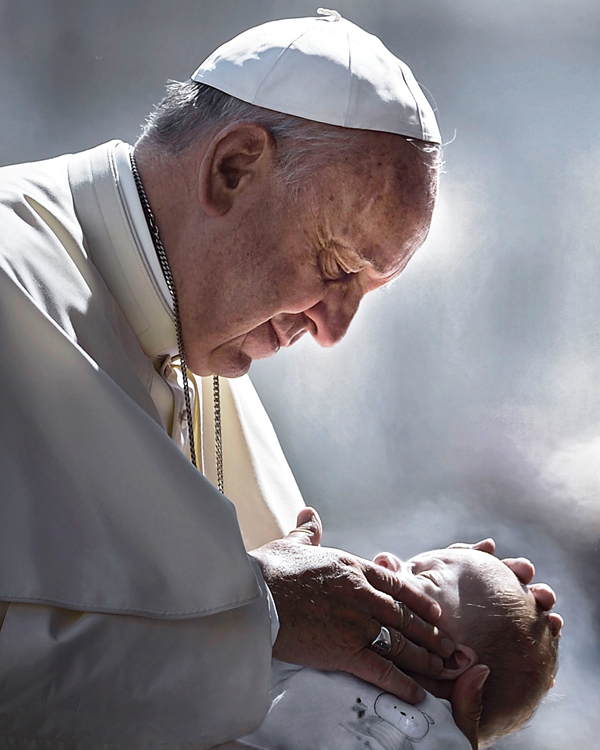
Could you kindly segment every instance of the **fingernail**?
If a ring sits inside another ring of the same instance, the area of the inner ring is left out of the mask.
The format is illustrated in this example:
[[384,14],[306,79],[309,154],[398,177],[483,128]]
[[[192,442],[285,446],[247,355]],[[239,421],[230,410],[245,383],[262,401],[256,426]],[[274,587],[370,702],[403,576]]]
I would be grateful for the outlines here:
[[488,677],[490,673],[490,669],[486,666],[481,672],[477,678],[476,677],[475,686],[477,691],[481,690]]
[[437,619],[441,616],[442,612],[440,605],[437,603],[433,603],[431,606],[431,615],[433,619]]
[[297,520],[297,525],[301,526],[313,520],[315,515],[313,509],[310,507],[305,507],[298,513]]
[[417,690],[415,695],[416,701],[416,703],[420,703],[425,700],[426,696],[426,692],[423,688],[419,686],[418,690]]
[[441,643],[442,648],[445,654],[449,656],[454,652],[455,646],[454,642],[449,639],[444,637]]

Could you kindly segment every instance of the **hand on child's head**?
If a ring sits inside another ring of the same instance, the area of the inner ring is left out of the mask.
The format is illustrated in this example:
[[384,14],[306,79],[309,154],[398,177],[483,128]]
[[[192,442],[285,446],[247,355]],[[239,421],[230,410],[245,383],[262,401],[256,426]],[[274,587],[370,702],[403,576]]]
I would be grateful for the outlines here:
[[547,611],[553,608],[556,603],[556,595],[552,588],[547,584],[541,583],[530,584],[529,589],[533,594],[538,604],[543,611]]
[[[526,558],[500,559],[494,556],[495,544],[490,538],[475,545],[459,544],[446,549],[426,552],[404,561],[388,553],[381,553],[374,558],[374,562],[396,572],[401,578],[408,579],[438,601],[443,611],[438,625],[458,644],[457,651],[465,660],[471,648],[476,660],[463,662],[470,668],[463,675],[478,667],[489,666],[490,676],[486,684],[480,739],[488,741],[516,730],[527,721],[553,682],[557,661],[558,638],[563,619],[551,610],[557,599],[553,591],[547,584],[530,584],[535,568]],[[451,657],[445,661],[444,673],[461,675],[461,664]],[[433,682],[426,688],[433,692],[438,688],[442,697],[444,688]]]
[[535,610],[536,594],[543,599],[545,605],[552,604],[553,592],[548,586],[535,589],[526,587],[510,566],[506,565],[490,552],[495,546],[492,540],[485,540],[477,545],[454,545],[449,548],[425,552],[404,561],[392,554],[383,552],[375,556],[374,562],[408,580],[438,602],[443,610],[439,625],[452,638],[460,640],[468,623],[477,615],[482,615],[492,603],[492,594],[500,589],[511,591],[512,595],[522,600],[525,605]]

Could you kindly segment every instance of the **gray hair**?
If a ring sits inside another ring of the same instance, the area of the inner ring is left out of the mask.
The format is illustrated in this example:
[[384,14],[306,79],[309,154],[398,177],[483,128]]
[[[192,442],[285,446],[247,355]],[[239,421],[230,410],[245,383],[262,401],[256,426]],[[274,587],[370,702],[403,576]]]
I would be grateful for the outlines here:
[[[314,171],[336,161],[342,156],[360,157],[362,142],[352,130],[316,122],[262,108],[245,102],[204,84],[189,80],[184,82],[171,81],[167,84],[165,97],[148,117],[138,143],[144,142],[170,155],[177,156],[183,154],[201,139],[234,122],[256,122],[267,128],[277,148],[278,160],[277,169],[279,176],[291,193],[296,195]],[[405,138],[422,152],[424,163],[437,173],[441,163],[441,148],[436,144]]]

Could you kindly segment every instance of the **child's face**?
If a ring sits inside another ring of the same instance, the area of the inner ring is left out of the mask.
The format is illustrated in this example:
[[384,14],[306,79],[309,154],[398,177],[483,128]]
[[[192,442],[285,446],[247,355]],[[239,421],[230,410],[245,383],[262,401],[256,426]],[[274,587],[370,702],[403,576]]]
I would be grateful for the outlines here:
[[461,640],[471,616],[483,611],[488,606],[490,590],[511,589],[517,592],[535,609],[535,600],[533,595],[517,578],[512,571],[497,558],[490,554],[472,549],[440,549],[426,552],[404,561],[388,553],[382,553],[375,557],[374,562],[395,571],[438,601],[442,609],[442,614],[438,623],[439,627],[455,640]]

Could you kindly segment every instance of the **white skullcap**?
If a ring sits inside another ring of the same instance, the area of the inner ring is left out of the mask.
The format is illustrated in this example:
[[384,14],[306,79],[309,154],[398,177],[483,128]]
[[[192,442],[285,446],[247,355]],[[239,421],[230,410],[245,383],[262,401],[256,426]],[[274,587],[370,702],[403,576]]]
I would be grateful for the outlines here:
[[388,132],[441,144],[440,134],[434,113],[408,66],[393,55],[376,36],[369,34],[334,11],[318,9],[320,16],[273,21],[245,31],[220,47],[202,63],[192,76],[192,80],[208,85],[253,105],[319,122],[351,128]]

